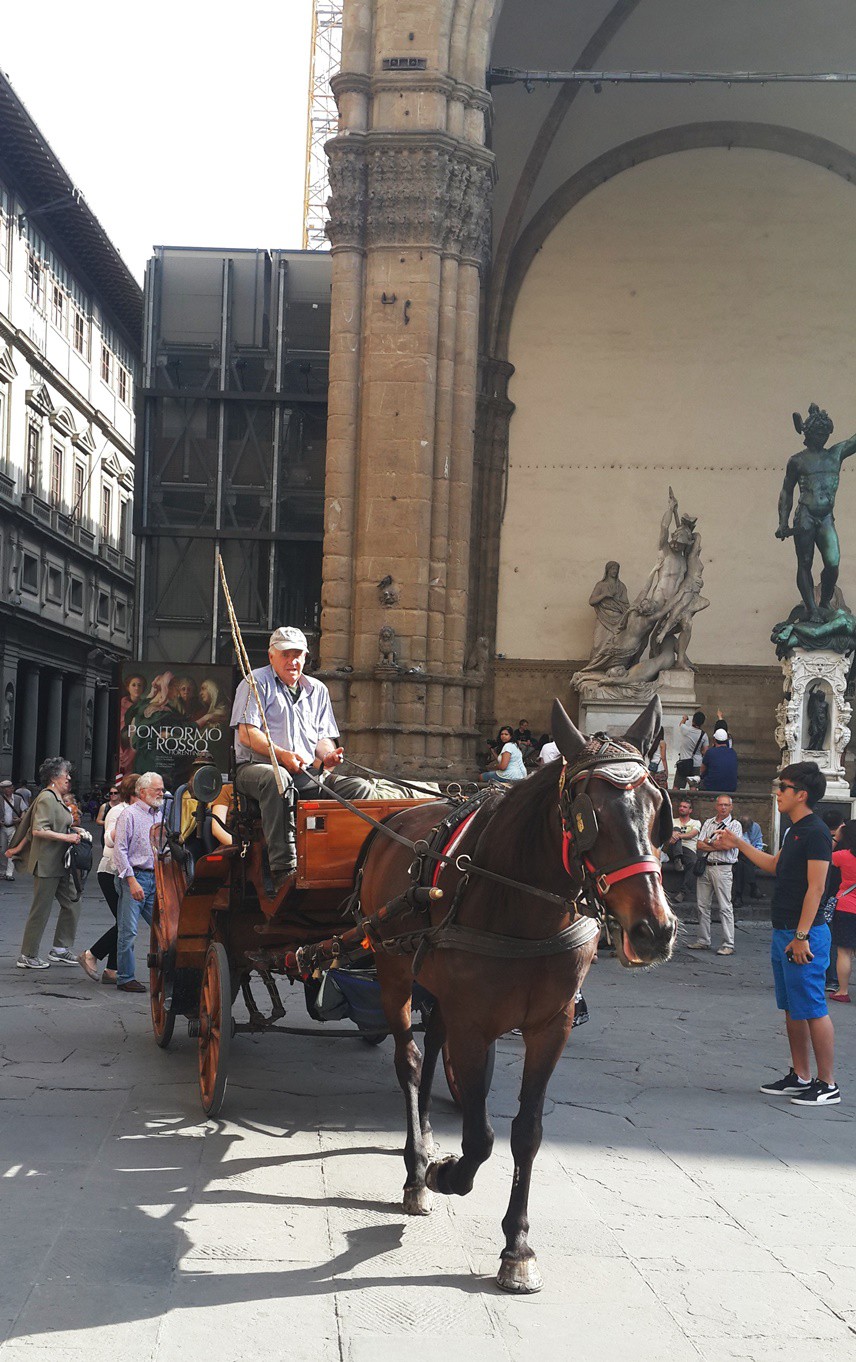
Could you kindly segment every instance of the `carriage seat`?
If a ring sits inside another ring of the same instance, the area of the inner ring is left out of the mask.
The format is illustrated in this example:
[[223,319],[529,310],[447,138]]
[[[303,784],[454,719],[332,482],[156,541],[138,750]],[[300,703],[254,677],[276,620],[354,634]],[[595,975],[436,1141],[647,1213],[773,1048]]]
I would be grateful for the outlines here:
[[195,811],[195,806],[199,801],[195,800],[191,785],[186,782],[177,788],[167,805],[164,816],[174,855],[176,843],[184,853],[184,869],[187,886],[193,882],[196,864],[201,858],[222,849],[214,834],[213,817],[208,809],[205,814],[199,831],[194,824],[193,831],[182,836],[182,825],[186,816],[185,799],[188,795]]

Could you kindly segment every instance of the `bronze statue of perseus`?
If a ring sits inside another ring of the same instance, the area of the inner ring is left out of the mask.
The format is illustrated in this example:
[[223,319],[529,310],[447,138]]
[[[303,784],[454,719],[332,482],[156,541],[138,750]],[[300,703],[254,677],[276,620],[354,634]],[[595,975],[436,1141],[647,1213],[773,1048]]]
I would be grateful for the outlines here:
[[[805,419],[795,412],[793,418],[796,430],[803,435],[805,448],[789,459],[778,503],[779,521],[776,538],[794,537],[797,559],[797,584],[804,608],[803,621],[821,622],[828,618],[839,573],[840,547],[834,519],[834,507],[843,461],[856,452],[856,435],[827,449],[825,445],[834,428],[828,413],[812,403]],[[819,551],[823,564],[820,579],[819,602],[815,600],[812,570],[815,550]],[[789,523],[794,491],[799,486],[799,498],[792,527]]]

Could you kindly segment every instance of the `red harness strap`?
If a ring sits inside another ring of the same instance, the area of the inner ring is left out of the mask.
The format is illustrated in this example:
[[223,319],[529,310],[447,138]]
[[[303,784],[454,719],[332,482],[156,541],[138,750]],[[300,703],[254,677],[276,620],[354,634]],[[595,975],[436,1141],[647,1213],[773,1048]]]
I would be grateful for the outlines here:
[[[461,842],[473,819],[480,810],[476,809],[465,819],[455,831],[449,843],[441,849],[440,853],[444,858],[452,859],[454,852]],[[445,866],[442,861],[437,861],[432,878],[432,887],[436,887],[441,873]]]
[[[601,892],[605,892],[616,883],[637,874],[654,873],[662,880],[662,870],[660,862],[654,857],[643,857],[637,861],[628,864],[608,873],[599,872],[589,858],[585,858],[584,864],[589,873],[596,877],[599,886],[604,886]],[[572,875],[569,857],[569,850],[573,840],[572,834],[566,831],[563,835],[563,863],[567,874]]]
[[648,873],[655,874],[662,880],[662,871],[660,861],[653,857],[643,857],[639,861],[628,864],[608,873],[598,872],[595,866],[587,859],[585,863],[589,872],[596,876],[600,892],[605,892],[616,883],[635,875]]

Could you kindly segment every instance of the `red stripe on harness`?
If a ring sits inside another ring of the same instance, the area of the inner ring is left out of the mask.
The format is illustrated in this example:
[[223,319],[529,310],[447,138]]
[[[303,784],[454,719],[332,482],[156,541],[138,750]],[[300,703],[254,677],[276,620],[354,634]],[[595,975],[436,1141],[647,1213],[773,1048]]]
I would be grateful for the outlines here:
[[655,857],[643,857],[639,861],[623,866],[616,870],[606,874],[597,871],[596,867],[587,859],[586,863],[587,869],[598,878],[598,881],[604,883],[607,890],[617,883],[638,874],[654,873],[662,880],[662,870],[660,862]]
[[[605,884],[607,890],[617,883],[636,874],[654,873],[662,880],[662,870],[660,862],[655,857],[643,857],[639,861],[631,863],[607,874],[600,873],[592,862],[586,857],[585,864],[587,870],[601,882]],[[572,834],[565,832],[563,836],[563,863],[567,874],[572,875],[569,857],[569,851],[573,841]]]
[[[471,822],[480,810],[476,809],[462,822],[450,841],[440,854],[444,857],[447,857],[456,850]],[[436,888],[441,871],[445,868],[443,862],[436,862],[431,886]]]

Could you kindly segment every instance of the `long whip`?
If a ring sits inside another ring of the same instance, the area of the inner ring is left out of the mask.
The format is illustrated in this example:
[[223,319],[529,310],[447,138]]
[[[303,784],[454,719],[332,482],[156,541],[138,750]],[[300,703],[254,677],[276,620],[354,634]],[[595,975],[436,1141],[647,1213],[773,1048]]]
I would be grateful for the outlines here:
[[242,675],[257,706],[261,719],[261,725],[268,747],[271,764],[273,768],[279,796],[284,796],[286,788],[253,671],[244,643],[240,627],[233,604],[228,585],[222,556],[218,553],[218,563],[220,578],[228,615],[233,643]]

